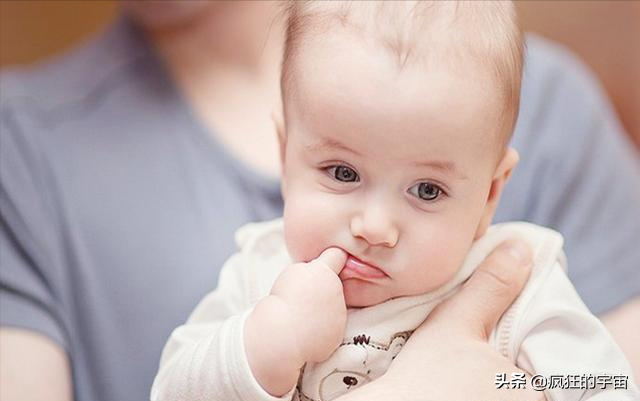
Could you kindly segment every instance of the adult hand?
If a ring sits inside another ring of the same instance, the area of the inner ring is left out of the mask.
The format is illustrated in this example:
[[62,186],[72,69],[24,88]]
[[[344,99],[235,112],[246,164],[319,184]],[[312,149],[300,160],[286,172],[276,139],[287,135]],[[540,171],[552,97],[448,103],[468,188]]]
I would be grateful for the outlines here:
[[523,401],[544,399],[543,395],[530,389],[495,389],[496,373],[505,373],[509,378],[513,372],[523,372],[498,353],[488,344],[488,337],[499,319],[521,291],[529,276],[532,263],[532,254],[526,244],[518,240],[509,240],[492,252],[458,293],[438,306],[424,323],[416,330],[383,377],[340,398],[339,401],[378,400],[445,400],[450,401],[489,400],[496,401],[514,400]]

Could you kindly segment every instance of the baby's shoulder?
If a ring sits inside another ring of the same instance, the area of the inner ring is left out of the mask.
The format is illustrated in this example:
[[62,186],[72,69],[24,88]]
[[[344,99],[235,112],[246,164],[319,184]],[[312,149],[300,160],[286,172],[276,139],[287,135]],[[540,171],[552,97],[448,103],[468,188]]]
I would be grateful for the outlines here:
[[282,218],[269,221],[247,224],[236,231],[235,240],[239,251],[237,255],[243,268],[246,280],[249,284],[249,294],[252,302],[257,300],[268,294],[275,280],[285,267],[292,263],[285,244]]
[[240,252],[252,254],[262,257],[268,257],[281,252],[284,249],[286,249],[284,238],[284,231],[282,218],[278,218],[273,220],[262,222],[254,222],[246,224],[237,230],[235,234],[235,242]]
[[501,354],[515,362],[518,350],[532,323],[540,321],[539,316],[564,318],[562,311],[575,308],[576,303],[580,303],[579,297],[573,288],[566,274],[567,266],[566,256],[563,251],[563,238],[561,234],[552,229],[525,222],[511,222],[494,225],[489,229],[486,236],[488,241],[495,247],[504,240],[515,237],[521,238],[529,245],[533,255],[533,266],[528,280],[520,294],[501,318],[491,336],[490,341],[498,350]]

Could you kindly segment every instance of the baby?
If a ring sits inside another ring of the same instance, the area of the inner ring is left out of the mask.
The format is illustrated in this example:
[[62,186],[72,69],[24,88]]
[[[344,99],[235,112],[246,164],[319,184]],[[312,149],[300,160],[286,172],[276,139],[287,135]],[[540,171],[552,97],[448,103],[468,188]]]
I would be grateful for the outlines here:
[[[632,375],[628,364],[599,321],[583,305],[565,275],[561,236],[553,231],[520,222],[489,227],[503,188],[519,157],[508,145],[518,113],[523,45],[511,2],[433,2],[291,2],[282,74],[284,117],[279,127],[285,206],[283,219],[243,227],[236,236],[240,249],[222,268],[218,288],[203,299],[186,324],[175,330],[165,347],[150,398],[154,400],[331,400],[382,375],[407,339],[439,302],[451,295],[498,243],[517,235],[527,240],[533,249],[535,264],[529,283],[492,333],[491,344],[525,371],[548,376],[589,374]],[[582,399],[612,389],[593,385],[587,390],[551,388],[544,393],[549,400]],[[628,390],[615,390],[616,400],[632,399],[635,388],[631,382]]]

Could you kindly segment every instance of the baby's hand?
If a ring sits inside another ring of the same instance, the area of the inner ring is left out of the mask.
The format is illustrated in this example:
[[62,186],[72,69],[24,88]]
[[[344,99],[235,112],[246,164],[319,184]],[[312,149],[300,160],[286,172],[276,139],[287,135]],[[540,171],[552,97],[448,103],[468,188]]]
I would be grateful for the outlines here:
[[303,362],[319,362],[327,359],[339,345],[343,339],[346,322],[346,308],[341,280],[338,276],[346,261],[346,253],[338,248],[328,248],[314,260],[307,263],[299,263],[291,265],[282,272],[276,280],[271,291],[271,295],[278,298],[287,306],[290,328],[295,334],[292,338],[294,346]]
[[338,276],[346,261],[346,253],[336,247],[325,250],[318,258],[307,263],[297,263],[286,268],[276,280],[269,295],[258,302],[248,317],[244,329],[245,347],[248,361],[255,378],[268,393],[278,397],[284,395],[294,387],[297,381],[300,368],[307,362],[315,362],[326,360],[342,341],[346,323],[346,309],[341,280]]

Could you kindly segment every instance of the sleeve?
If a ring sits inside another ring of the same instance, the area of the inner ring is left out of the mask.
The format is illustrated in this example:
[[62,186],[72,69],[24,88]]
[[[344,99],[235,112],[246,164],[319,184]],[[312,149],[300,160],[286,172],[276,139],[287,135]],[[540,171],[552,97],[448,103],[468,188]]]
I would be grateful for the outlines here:
[[[592,401],[601,400],[636,401],[640,395],[637,387],[633,382],[633,371],[621,351],[598,318],[591,314],[578,295],[559,264],[556,264],[538,284],[528,301],[522,306],[523,314],[513,323],[514,334],[509,353],[515,356],[517,366],[531,373],[544,378],[538,385],[549,401]],[[626,377],[627,387],[622,389],[622,381],[616,384],[622,377]]]
[[162,353],[159,369],[152,387],[151,401],[178,400],[277,401],[291,400],[292,392],[279,398],[268,394],[255,379],[251,371],[245,352],[243,331],[245,322],[251,310],[247,285],[246,258],[240,253],[233,256],[221,270],[218,288],[206,296],[195,309],[185,325],[179,327],[173,331]]
[[591,73],[569,53],[536,38],[529,38],[527,67],[524,75],[521,112],[513,144],[520,152],[521,161],[507,187],[496,217],[496,221],[525,220],[557,230],[565,237],[565,252],[571,262],[569,277],[589,308],[596,314],[603,313],[640,294],[640,280],[636,280],[640,257],[640,249],[637,245],[640,234],[640,164],[637,151],[621,126],[609,101]]
[[55,211],[48,196],[50,192],[43,176],[43,159],[38,150],[37,143],[20,124],[17,114],[3,101],[1,112],[0,129],[0,325],[14,327],[38,332],[50,338],[67,350],[69,341],[62,290],[59,279],[63,276],[60,237],[57,233]]

